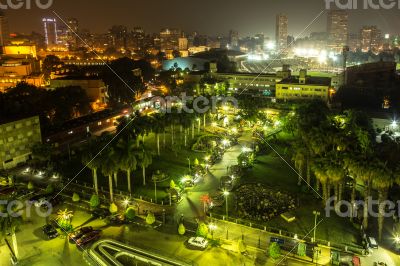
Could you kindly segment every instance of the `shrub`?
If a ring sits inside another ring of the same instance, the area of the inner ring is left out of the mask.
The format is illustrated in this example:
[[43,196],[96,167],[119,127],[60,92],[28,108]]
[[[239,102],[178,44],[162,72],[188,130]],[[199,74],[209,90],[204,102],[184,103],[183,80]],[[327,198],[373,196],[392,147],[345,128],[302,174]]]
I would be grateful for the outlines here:
[[45,192],[46,194],[50,194],[54,192],[54,188],[52,184],[50,184],[46,187]]
[[180,222],[178,229],[178,234],[180,235],[184,235],[186,231],[185,226],[181,223]]
[[128,221],[132,221],[135,217],[136,216],[136,212],[134,208],[131,207],[127,209],[125,213],[125,216]]
[[150,225],[152,225],[155,221],[155,217],[153,213],[151,212],[149,212],[146,218],[146,223]]
[[171,180],[170,185],[170,189],[175,189],[176,188],[176,184],[175,184],[174,180]]
[[246,252],[247,249],[245,244],[243,240],[240,239],[238,242],[238,250],[241,254],[242,253]]
[[113,214],[117,213],[118,211],[118,207],[115,203],[111,203],[109,209],[110,213]]
[[33,190],[34,188],[34,186],[32,182],[30,181],[27,186],[28,190]]
[[204,223],[200,223],[197,229],[196,234],[197,236],[201,236],[202,237],[207,238],[208,234],[208,226]]
[[274,242],[270,244],[269,249],[269,256],[273,259],[277,259],[279,258],[281,253],[280,246],[275,242]]
[[79,202],[80,201],[80,197],[79,194],[75,193],[73,193],[72,200],[74,202]]
[[93,208],[97,208],[100,204],[100,200],[98,196],[99,195],[95,195],[95,194],[91,196],[90,203],[90,207]]

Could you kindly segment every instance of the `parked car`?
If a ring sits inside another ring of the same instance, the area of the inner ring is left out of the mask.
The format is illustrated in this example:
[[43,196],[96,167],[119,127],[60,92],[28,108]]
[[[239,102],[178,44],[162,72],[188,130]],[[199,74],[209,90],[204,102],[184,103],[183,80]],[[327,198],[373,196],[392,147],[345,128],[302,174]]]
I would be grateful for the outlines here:
[[99,230],[95,230],[93,231],[88,233],[84,235],[76,241],[77,246],[81,247],[86,245],[90,243],[91,242],[98,240],[100,237],[101,231]]
[[[51,206],[52,207],[54,207],[58,205],[62,202],[63,199],[62,196],[58,195],[59,196],[51,197],[50,197],[48,201],[44,202],[40,207],[47,209]],[[48,204],[45,203],[47,202]]]
[[104,208],[98,208],[92,211],[92,217],[96,218],[103,219],[111,215],[110,211],[108,209]]
[[112,225],[121,225],[126,223],[126,221],[124,215],[117,214],[119,215],[112,215],[108,217],[107,218],[107,224]]
[[42,227],[43,234],[44,233],[46,235],[48,239],[53,239],[57,237],[58,237],[58,233],[56,229],[53,225],[49,224],[47,224]]
[[188,241],[188,243],[189,245],[203,249],[206,249],[208,245],[208,241],[205,238],[201,237],[191,237]]
[[0,196],[7,196],[16,194],[16,188],[14,187],[5,187],[1,189],[0,190]]
[[69,235],[69,240],[75,242],[79,239],[86,234],[87,234],[93,231],[93,228],[90,226],[86,227],[82,227],[79,229],[75,231]]
[[45,196],[40,197],[38,200],[37,199],[34,203],[35,207],[39,207],[37,208],[44,206],[42,205],[46,205],[49,201],[49,198]]

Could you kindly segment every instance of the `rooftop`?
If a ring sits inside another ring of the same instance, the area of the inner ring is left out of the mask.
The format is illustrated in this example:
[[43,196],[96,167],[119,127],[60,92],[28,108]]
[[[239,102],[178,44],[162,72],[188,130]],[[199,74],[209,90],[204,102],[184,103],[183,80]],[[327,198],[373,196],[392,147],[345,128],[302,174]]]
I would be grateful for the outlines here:
[[[314,77],[308,76],[307,75],[305,84],[309,85],[313,85],[330,86],[331,84],[331,78],[327,77]],[[294,76],[284,79],[277,83],[278,84],[294,84],[301,85],[299,81],[299,77],[297,76]]]

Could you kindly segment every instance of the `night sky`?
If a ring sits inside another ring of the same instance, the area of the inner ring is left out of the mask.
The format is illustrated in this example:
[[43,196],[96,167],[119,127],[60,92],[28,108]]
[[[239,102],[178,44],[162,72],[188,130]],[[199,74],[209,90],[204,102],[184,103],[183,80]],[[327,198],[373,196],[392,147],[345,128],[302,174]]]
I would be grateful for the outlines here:
[[[98,33],[105,32],[113,25],[121,24],[129,27],[142,26],[146,32],[158,32],[161,27],[177,27],[189,32],[196,30],[200,33],[212,35],[227,35],[228,29],[237,29],[241,37],[258,33],[263,33],[270,37],[274,37],[275,17],[276,13],[286,13],[289,17],[289,34],[296,36],[303,29],[325,8],[324,0],[202,0],[196,1],[190,0],[62,0],[55,0],[52,8],[48,10],[41,10],[35,7],[31,10],[9,10],[5,12],[9,18],[10,30],[14,32],[29,33],[33,30],[42,33],[41,18],[46,16],[54,18],[53,9],[63,18],[74,17],[78,19],[81,27]],[[350,12],[350,32],[357,32],[362,25],[377,25],[385,33],[400,33],[400,10],[396,8],[391,10],[359,10]],[[323,14],[305,34],[314,31],[326,31],[326,14]]]

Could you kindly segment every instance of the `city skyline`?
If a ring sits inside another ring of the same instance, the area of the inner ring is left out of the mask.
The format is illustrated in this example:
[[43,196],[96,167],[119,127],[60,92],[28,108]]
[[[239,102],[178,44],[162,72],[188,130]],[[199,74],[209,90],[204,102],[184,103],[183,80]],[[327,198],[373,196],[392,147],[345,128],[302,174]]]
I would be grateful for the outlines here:
[[[179,28],[186,32],[196,31],[202,34],[226,36],[231,29],[238,31],[239,37],[243,37],[263,33],[267,36],[273,38],[275,34],[275,19],[277,14],[282,13],[288,16],[289,20],[288,34],[296,36],[320,13],[324,11],[308,29],[300,37],[305,36],[312,32],[321,32],[326,30],[326,21],[328,10],[325,10],[325,2],[321,0],[312,0],[306,3],[291,3],[287,0],[276,3],[269,1],[254,1],[243,3],[234,0],[229,3],[213,3],[212,11],[208,8],[212,2],[207,0],[200,6],[196,6],[196,12],[192,12],[192,7],[181,0],[176,0],[172,5],[155,0],[144,3],[130,3],[124,0],[119,3],[118,8],[109,9],[109,4],[102,0],[97,1],[94,10],[92,0],[83,3],[74,0],[67,2],[55,2],[49,10],[42,10],[35,8],[28,10],[23,9],[6,11],[10,26],[10,32],[30,33],[32,31],[42,33],[41,18],[46,17],[56,17],[53,11],[60,15],[64,19],[74,17],[79,19],[81,29],[88,29],[95,33],[103,33],[108,31],[112,25],[125,25],[131,29],[136,26],[141,26],[148,33],[158,33],[163,27]],[[385,33],[395,34],[399,32],[396,27],[400,20],[398,16],[400,12],[397,8],[392,10],[355,10],[349,11],[349,33],[357,33],[364,25],[375,25]],[[99,15],[90,17],[86,14],[92,9]],[[20,21],[21,16],[27,19]],[[225,22],[221,24],[221,17]],[[368,23],[363,22],[368,18]],[[297,10],[306,10],[301,12]]]

